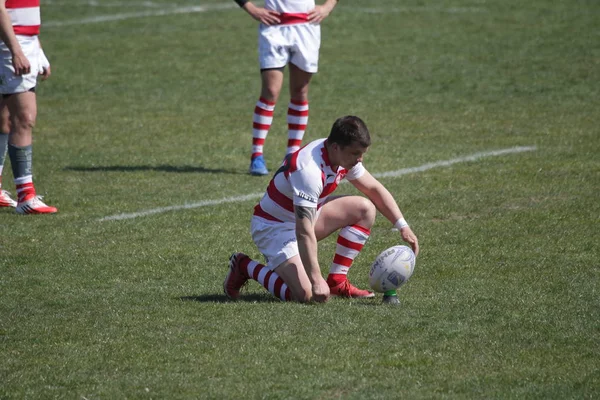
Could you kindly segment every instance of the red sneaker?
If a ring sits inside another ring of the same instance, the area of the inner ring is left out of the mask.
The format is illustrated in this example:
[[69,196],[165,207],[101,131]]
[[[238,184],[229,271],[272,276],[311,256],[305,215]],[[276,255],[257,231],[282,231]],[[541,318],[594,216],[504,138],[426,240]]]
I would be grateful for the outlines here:
[[230,256],[229,263],[229,270],[227,275],[223,284],[224,290],[225,295],[230,299],[235,300],[239,298],[240,293],[240,289],[246,284],[249,279],[249,276],[243,272],[239,264],[240,259],[247,256],[242,253],[234,253]]
[[0,190],[0,207],[13,207],[13,208],[17,206],[17,202],[11,198],[10,193],[4,190]]
[[330,292],[332,296],[346,297],[351,298],[371,298],[376,297],[374,293],[367,290],[358,289],[354,286],[346,279],[346,280],[336,285],[330,287]]
[[41,201],[42,196],[33,196],[26,200],[19,201],[16,207],[16,212],[20,214],[52,214],[58,212],[57,208],[47,205]]

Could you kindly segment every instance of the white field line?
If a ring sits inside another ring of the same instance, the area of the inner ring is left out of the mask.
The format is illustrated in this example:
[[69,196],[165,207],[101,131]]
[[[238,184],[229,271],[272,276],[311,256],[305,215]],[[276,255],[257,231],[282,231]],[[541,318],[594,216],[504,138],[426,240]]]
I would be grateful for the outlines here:
[[[195,13],[205,12],[215,10],[224,10],[238,8],[237,4],[231,2],[216,4],[210,4],[202,6],[179,6],[166,8],[162,4],[149,2],[136,3],[137,8],[154,8],[154,10],[114,14],[110,15],[101,15],[73,20],[43,22],[43,27],[48,28],[90,24],[139,18],[153,17],[178,14]],[[472,7],[455,8],[433,7],[396,7],[384,8],[348,7],[343,10],[356,12],[382,14],[380,13],[412,13],[435,12],[455,14],[474,13],[484,13],[488,11],[484,8]],[[112,3],[103,3],[96,1],[88,1],[86,5],[91,7],[108,6],[115,6],[118,4]],[[48,4],[60,4],[55,1]],[[155,8],[161,8],[159,11]],[[132,7],[129,3],[127,6]]]
[[[447,167],[459,163],[474,161],[484,158],[489,157],[533,151],[537,150],[537,146],[523,146],[485,152],[475,153],[471,155],[438,162],[429,163],[416,167],[408,168],[380,173],[374,173],[373,176],[377,178],[382,178],[397,177],[409,174],[421,172],[440,167]],[[213,200],[208,200],[176,206],[171,206],[152,209],[138,212],[121,214],[103,217],[98,221],[107,221],[133,219],[140,217],[172,211],[183,210],[223,204],[241,202],[258,199],[265,193],[261,192],[234,197],[229,197]]]
[[[125,5],[122,1],[116,2],[112,2],[93,0],[82,1],[80,0],[76,6],[99,7],[124,8],[138,8],[142,7],[163,8],[169,5],[150,1],[140,1],[136,2],[128,1]],[[56,6],[71,7],[73,6],[72,1],[50,0],[43,0],[43,6]]]
[[438,167],[447,167],[454,164],[479,160],[481,158],[526,152],[534,151],[538,148],[535,146],[524,146],[522,147],[516,147],[499,150],[485,152],[475,153],[471,155],[459,158],[425,164],[418,167],[407,168],[399,170],[372,174],[377,178],[397,177],[403,175],[426,171]]
[[456,14],[479,13],[487,13],[488,9],[477,7],[391,7],[387,8],[383,7],[382,8],[372,7],[344,7],[343,10],[348,11],[377,14],[390,13],[439,13]]
[[205,12],[215,10],[222,10],[236,8],[240,8],[234,2],[228,3],[206,5],[204,6],[190,6],[173,8],[158,10],[152,10],[136,12],[124,13],[109,15],[101,15],[73,20],[57,21],[43,22],[43,28],[61,27],[73,25],[82,25],[106,22],[140,18],[161,16],[178,14],[197,13]]

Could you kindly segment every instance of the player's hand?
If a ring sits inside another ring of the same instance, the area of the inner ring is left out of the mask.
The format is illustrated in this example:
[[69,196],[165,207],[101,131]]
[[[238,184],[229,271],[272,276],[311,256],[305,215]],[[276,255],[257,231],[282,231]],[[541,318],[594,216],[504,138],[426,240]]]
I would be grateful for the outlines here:
[[308,21],[311,23],[318,24],[322,21],[331,13],[331,9],[327,7],[318,5],[312,10],[308,13]]
[[256,20],[267,26],[279,24],[280,22],[280,13],[276,11],[266,9],[262,7],[257,7],[250,2],[249,2],[244,5],[244,9]]
[[48,64],[48,66],[41,68],[43,69],[39,72],[39,76],[40,74],[42,80],[45,80],[49,78],[51,74],[51,68]]
[[325,302],[329,299],[330,293],[329,285],[322,277],[318,280],[312,283],[312,300],[316,302]]
[[20,52],[13,55],[12,60],[12,64],[15,71],[15,75],[20,76],[29,74],[31,71],[31,67],[28,59],[24,54]]
[[417,255],[418,257],[419,249],[418,239],[409,226],[406,226],[400,230],[401,235],[403,240],[410,245],[416,257]]

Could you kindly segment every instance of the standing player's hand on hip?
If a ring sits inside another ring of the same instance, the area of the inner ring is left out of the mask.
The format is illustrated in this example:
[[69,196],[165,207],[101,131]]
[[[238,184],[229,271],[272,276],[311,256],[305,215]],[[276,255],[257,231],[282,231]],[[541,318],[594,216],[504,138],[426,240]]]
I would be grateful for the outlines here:
[[315,8],[308,13],[308,21],[315,24],[319,24],[321,22],[330,14],[331,10],[328,8],[324,6],[316,6]]
[[403,240],[410,245],[415,255],[416,256],[417,256],[419,252],[419,248],[418,239],[409,226],[408,226],[401,228],[400,232]]
[[262,7],[257,7],[250,2],[248,2],[244,5],[244,9],[256,20],[267,26],[280,24],[280,13],[276,11],[266,9]]

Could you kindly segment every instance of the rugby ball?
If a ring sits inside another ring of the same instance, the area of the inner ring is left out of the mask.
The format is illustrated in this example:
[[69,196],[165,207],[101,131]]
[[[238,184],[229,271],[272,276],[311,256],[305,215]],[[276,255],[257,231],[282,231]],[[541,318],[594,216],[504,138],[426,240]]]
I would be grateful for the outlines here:
[[391,290],[397,289],[405,283],[412,275],[414,270],[416,258],[411,248],[404,245],[398,245],[389,248],[380,253],[374,261],[371,267],[369,275],[369,282],[370,286],[374,291],[382,293]]

